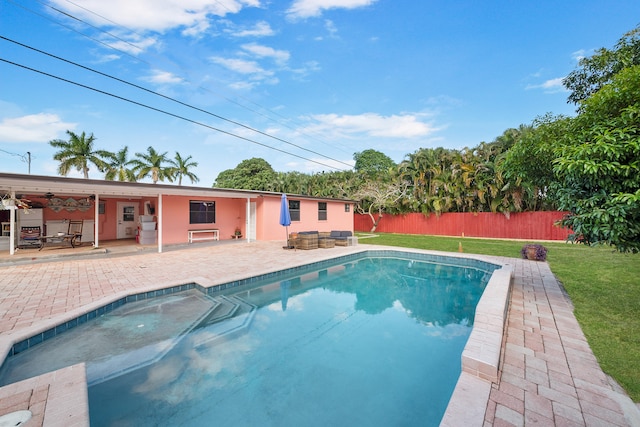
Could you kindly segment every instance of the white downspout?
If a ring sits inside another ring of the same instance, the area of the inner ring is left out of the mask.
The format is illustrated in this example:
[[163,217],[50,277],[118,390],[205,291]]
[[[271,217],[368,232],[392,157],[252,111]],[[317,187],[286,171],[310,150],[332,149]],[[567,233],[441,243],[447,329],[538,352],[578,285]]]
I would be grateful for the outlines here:
[[163,199],[162,194],[158,194],[158,221],[157,225],[158,231],[158,253],[162,253],[163,239]]

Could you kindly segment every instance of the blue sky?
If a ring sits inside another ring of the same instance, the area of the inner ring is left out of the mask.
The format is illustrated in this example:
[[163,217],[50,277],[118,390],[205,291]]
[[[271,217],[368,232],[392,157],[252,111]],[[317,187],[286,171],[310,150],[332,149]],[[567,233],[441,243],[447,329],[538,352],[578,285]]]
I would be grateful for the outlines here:
[[[640,23],[640,3],[636,0],[576,1],[281,0],[0,0],[0,97],[0,172],[27,173],[26,153],[31,152],[31,174],[57,175],[50,139],[67,139],[65,131],[94,133],[97,148],[115,152],[127,145],[131,157],[151,146],[173,158],[175,151],[198,162],[199,185],[210,186],[221,171],[235,167],[240,161],[253,157],[265,158],[276,171],[316,172],[350,168],[354,153],[369,149],[381,151],[397,162],[418,149],[432,147],[462,148],[493,140],[508,128],[531,123],[536,117],[548,113],[573,115],[560,80],[577,66],[578,59],[601,47],[612,48],[622,35]],[[169,115],[5,62],[9,61],[160,110]],[[145,91],[19,45],[17,42],[149,90]],[[95,169],[89,172],[90,179],[104,177]]]

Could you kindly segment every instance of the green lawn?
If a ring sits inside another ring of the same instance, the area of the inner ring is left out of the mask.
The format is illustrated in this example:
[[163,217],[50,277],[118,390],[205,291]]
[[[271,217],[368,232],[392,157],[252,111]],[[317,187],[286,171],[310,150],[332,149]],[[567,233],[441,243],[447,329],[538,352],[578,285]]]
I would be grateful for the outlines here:
[[[548,262],[553,272],[569,293],[575,308],[575,315],[583,330],[593,351],[605,372],[613,377],[627,392],[635,402],[640,402],[640,254],[620,254],[607,247],[588,247],[560,242],[543,244],[548,248]],[[406,247],[457,252],[461,243],[464,252],[500,256],[520,257],[520,250],[525,242],[518,241],[407,235],[378,233],[377,237],[365,238],[362,232],[360,243]]]

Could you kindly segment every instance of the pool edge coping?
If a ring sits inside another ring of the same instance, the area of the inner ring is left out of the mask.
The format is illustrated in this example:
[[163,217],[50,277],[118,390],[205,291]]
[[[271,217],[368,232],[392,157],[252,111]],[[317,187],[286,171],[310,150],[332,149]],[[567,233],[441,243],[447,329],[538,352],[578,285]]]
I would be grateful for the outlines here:
[[[365,255],[372,252],[392,252],[410,254],[423,254],[446,258],[467,259],[492,264],[497,266],[485,288],[476,308],[474,326],[463,351],[461,360],[462,370],[440,425],[482,425],[493,378],[497,379],[502,343],[503,331],[507,313],[511,284],[514,272],[511,264],[499,260],[500,257],[396,247],[375,246],[376,249],[366,248],[344,255],[329,258],[311,263],[301,263],[284,270],[267,271],[252,276],[227,280],[214,280],[201,276],[186,278],[176,284],[166,283],[162,286],[153,286],[130,293],[125,291],[106,297],[42,322],[37,325],[0,338],[0,360],[5,361],[15,343],[29,338],[52,328],[52,324],[62,324],[89,312],[135,295],[160,291],[164,289],[194,284],[196,288],[208,289],[223,284],[260,277],[267,277],[280,271],[288,271],[312,265],[333,262]],[[76,390],[75,401],[79,403],[86,399],[86,406],[81,410],[88,414],[88,388],[85,380],[82,390]],[[1,387],[3,391],[26,381],[37,380],[50,374],[56,374],[60,370]],[[507,286],[503,286],[505,280],[494,280],[494,276],[501,271],[503,276],[507,273],[509,278]],[[501,295],[506,298],[502,307],[495,307]],[[83,375],[86,375],[84,363],[71,367],[82,367]],[[490,288],[491,297],[484,298]],[[496,326],[492,321],[501,319]],[[486,399],[477,397],[486,394]]]

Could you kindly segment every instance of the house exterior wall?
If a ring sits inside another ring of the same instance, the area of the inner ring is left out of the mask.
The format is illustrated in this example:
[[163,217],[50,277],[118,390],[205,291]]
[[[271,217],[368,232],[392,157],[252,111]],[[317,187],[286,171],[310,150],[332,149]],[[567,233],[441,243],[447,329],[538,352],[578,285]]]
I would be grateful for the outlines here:
[[[188,240],[188,231],[202,229],[218,229],[220,239],[223,240],[231,239],[237,226],[241,229],[243,236],[245,235],[246,199],[234,199],[212,198],[192,196],[163,196],[162,204],[163,214],[162,218],[163,236],[163,244],[171,244],[186,243]],[[209,224],[189,224],[189,205],[191,200],[214,201],[216,205],[215,223]]]
[[[97,219],[99,232],[99,240],[115,240],[117,237],[117,202],[132,202],[127,198],[110,198],[108,199],[100,199],[100,203],[105,205],[104,214],[99,214]],[[49,201],[45,198],[31,195],[25,195],[26,199],[30,200],[31,204],[43,205],[43,222],[45,225],[47,221],[62,220],[93,220],[95,216],[95,207],[92,201],[92,207],[85,211],[76,210],[70,211],[63,209],[57,212],[47,207]],[[157,205],[156,199],[142,199],[134,201],[138,206],[138,212],[143,214],[144,202],[150,200],[153,205]],[[73,196],[76,200],[81,198],[81,196]]]
[[[163,217],[163,244],[182,244],[188,242],[188,230],[218,228],[221,241],[230,239],[238,227],[246,239],[247,198],[217,198],[193,196],[174,196],[164,195],[162,201]],[[318,220],[318,201],[292,197],[290,199],[300,201],[300,221],[293,221],[287,230],[290,232],[309,231],[354,230],[353,203],[342,201],[321,200],[327,204],[327,220]],[[256,240],[286,240],[286,229],[279,224],[281,197],[277,196],[264,195],[250,200],[256,203]],[[140,215],[145,214],[145,204],[147,203],[155,209],[156,220],[159,219],[159,203],[157,197],[144,197],[139,199],[123,198],[102,198],[98,201],[104,205],[104,213],[97,216],[99,241],[117,240],[118,202],[136,203]],[[93,204],[90,209],[83,212],[62,210],[58,212],[47,208],[47,198],[26,195],[28,199],[43,205],[43,221],[58,220],[93,220],[95,216],[95,208]],[[216,222],[211,224],[189,224],[189,200],[216,201]],[[345,205],[349,205],[349,210],[345,212]],[[74,196],[74,200],[82,197]]]
[[[300,200],[300,221],[293,221],[288,228],[289,233],[304,231],[318,231],[345,230],[354,231],[353,203],[342,201],[321,200],[327,203],[327,220],[318,220],[318,200],[299,199],[292,195],[288,200]],[[281,199],[277,196],[271,197],[265,196],[259,198],[256,211],[259,212],[257,223],[258,235],[257,240],[286,240],[286,229],[279,224]],[[349,211],[345,213],[345,204],[349,204]]]

